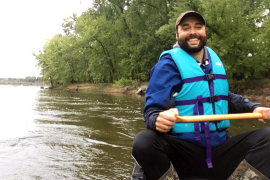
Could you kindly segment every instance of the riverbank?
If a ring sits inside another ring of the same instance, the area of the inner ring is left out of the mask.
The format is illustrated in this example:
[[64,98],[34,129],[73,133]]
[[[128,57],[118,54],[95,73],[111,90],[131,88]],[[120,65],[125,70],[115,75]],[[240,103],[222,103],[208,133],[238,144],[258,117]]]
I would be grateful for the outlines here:
[[87,83],[82,83],[84,84],[80,84],[70,85],[66,87],[68,90],[79,91],[92,91],[106,93],[120,93],[128,95],[137,95],[138,89],[146,89],[147,87],[147,85],[143,85],[139,86],[136,88],[131,86],[119,87],[115,87],[111,84],[105,83],[99,83],[95,84]]
[[[144,83],[144,85],[142,85],[136,88],[131,86],[119,87],[115,87],[111,84],[103,83],[94,84],[88,83],[84,83],[82,84],[70,85],[66,87],[68,90],[79,91],[92,91],[106,93],[120,93],[128,95],[137,95],[136,92],[137,92],[139,88],[146,89],[147,87],[147,83]],[[245,97],[246,97],[252,100],[259,101],[263,101],[270,102],[270,85],[263,85],[259,87],[258,88],[246,90],[244,93],[239,93],[241,94]]]
[[270,85],[263,85],[259,87],[254,89],[250,89],[243,93],[243,96],[250,99],[250,100],[254,101],[263,102],[268,102],[269,104],[270,100]]

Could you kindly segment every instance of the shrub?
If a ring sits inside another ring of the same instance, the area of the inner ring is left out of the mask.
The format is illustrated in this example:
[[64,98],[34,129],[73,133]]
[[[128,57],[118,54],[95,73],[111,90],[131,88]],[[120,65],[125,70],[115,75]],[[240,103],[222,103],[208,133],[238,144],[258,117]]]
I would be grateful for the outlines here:
[[121,79],[117,81],[114,83],[113,84],[114,87],[122,87],[130,85],[132,82],[132,80],[130,79],[121,78]]

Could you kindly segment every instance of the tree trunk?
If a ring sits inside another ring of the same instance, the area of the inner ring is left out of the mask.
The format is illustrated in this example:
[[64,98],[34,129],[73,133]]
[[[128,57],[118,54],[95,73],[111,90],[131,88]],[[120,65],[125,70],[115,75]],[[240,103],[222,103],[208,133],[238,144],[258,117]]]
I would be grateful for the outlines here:
[[168,21],[168,11],[167,4],[167,0],[164,0],[165,4],[165,10],[166,14],[165,12],[166,18],[167,23]]
[[109,74],[108,83],[113,83],[113,79],[111,71],[109,71]]
[[53,81],[51,77],[50,75],[51,87],[53,87]]
[[137,68],[137,78],[140,83],[141,81],[141,75],[139,75],[141,71],[141,69],[139,65]]
[[93,78],[91,75],[91,71],[88,71],[89,79],[89,83],[94,83]]

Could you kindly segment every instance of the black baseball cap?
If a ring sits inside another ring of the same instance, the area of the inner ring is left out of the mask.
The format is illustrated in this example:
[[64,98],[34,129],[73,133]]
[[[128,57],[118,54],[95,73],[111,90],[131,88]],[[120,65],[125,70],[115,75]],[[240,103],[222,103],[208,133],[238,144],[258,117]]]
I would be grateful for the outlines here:
[[189,17],[196,17],[201,20],[204,24],[205,26],[206,24],[204,19],[198,12],[194,11],[188,11],[181,13],[177,19],[176,21],[176,25],[175,27],[177,31],[177,27],[181,22],[184,18]]

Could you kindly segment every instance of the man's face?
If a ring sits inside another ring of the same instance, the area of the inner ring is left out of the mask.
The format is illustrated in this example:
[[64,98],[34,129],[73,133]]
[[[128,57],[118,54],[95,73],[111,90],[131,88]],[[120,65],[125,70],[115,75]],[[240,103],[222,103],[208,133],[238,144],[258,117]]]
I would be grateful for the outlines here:
[[184,50],[188,53],[196,53],[202,50],[202,49],[206,44],[207,41],[206,30],[205,26],[202,21],[195,17],[186,17],[186,18],[182,20],[182,22],[178,25],[178,29],[176,33],[176,38],[181,48]]

